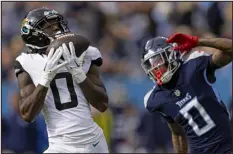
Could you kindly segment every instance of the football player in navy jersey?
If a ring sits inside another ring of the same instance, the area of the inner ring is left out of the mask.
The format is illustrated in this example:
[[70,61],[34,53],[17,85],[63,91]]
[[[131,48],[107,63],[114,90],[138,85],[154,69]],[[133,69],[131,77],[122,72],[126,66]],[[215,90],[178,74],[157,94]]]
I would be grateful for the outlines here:
[[[217,91],[211,85],[216,81],[215,74],[215,70],[219,69],[228,64],[232,61],[232,40],[224,38],[199,38],[195,36],[191,36],[181,33],[177,33],[168,38],[162,37],[158,37],[148,40],[145,45],[142,55],[142,66],[146,73],[156,84],[144,97],[144,102],[146,109],[150,112],[159,112],[167,121],[172,134],[172,140],[175,152],[182,153],[232,153],[232,127],[227,110],[220,97]],[[199,46],[204,46],[218,49],[210,55],[203,51],[193,51],[192,49]]]

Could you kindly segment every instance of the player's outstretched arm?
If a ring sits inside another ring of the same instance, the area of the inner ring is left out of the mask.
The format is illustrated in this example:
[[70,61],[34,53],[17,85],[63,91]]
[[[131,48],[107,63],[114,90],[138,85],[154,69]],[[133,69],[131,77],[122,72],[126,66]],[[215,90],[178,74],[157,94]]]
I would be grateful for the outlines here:
[[97,66],[93,65],[92,64],[89,71],[87,74],[87,78],[81,83],[79,85],[82,90],[84,94],[84,95],[90,104],[101,112],[104,112],[108,107],[108,96],[104,85],[100,78],[99,72],[99,68]]
[[179,33],[175,33],[177,34],[173,34],[167,41],[167,43],[176,43],[179,45],[173,48],[176,50],[178,50],[182,52],[182,53],[187,51],[187,52],[191,51],[191,49],[198,46],[202,46],[215,48],[219,50],[220,51],[215,51],[213,54],[213,64],[216,66],[211,66],[215,69],[220,68],[228,64],[232,61],[232,39],[222,38],[199,38],[196,36],[192,36],[185,34]]
[[198,44],[199,46],[203,46],[210,47],[218,49],[218,50],[214,52],[212,57],[213,59],[213,63],[218,66],[218,68],[224,67],[225,65],[229,64],[232,60],[232,41],[231,39],[223,38],[199,38],[198,40]]
[[182,128],[175,123],[168,123],[168,125],[172,133],[172,141],[174,149],[175,152],[178,153],[182,153],[184,154],[188,152],[188,145],[187,141],[186,136],[185,136],[183,131]]
[[18,82],[20,90],[20,98],[21,96],[19,103],[20,112],[24,120],[28,122],[32,122],[41,110],[43,106],[46,95],[47,94],[48,88],[41,85],[38,85],[36,88],[32,81],[30,77],[27,72],[23,72],[18,75]]
[[[25,71],[23,69],[20,63],[16,60],[15,64],[15,68],[18,79],[18,82],[20,90],[20,94],[21,100],[20,98],[19,104],[20,112],[24,120],[28,122],[32,122],[41,110],[43,106],[44,102],[50,83],[55,76],[58,69],[62,67],[68,63],[64,62],[60,64],[58,64],[58,62],[62,54],[62,51],[56,50],[55,54],[53,47],[49,52],[46,64],[43,72],[41,72],[42,74],[41,79],[36,87],[35,86],[29,74]],[[24,71],[19,71],[22,70]]]

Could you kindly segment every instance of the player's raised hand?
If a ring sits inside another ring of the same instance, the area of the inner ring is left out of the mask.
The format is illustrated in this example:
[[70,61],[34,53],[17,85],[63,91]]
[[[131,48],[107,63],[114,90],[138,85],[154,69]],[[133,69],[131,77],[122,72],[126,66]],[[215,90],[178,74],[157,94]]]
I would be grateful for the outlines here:
[[42,76],[40,83],[42,85],[46,87],[48,87],[50,83],[55,76],[58,70],[59,69],[67,64],[68,62],[65,61],[60,64],[58,64],[58,62],[62,55],[62,51],[63,50],[57,49],[54,54],[54,50],[56,49],[52,48],[51,48],[48,55],[46,63]]
[[172,49],[177,50],[181,51],[181,53],[188,51],[197,46],[198,46],[198,37],[196,36],[192,36],[185,34],[179,33],[175,33],[177,34],[174,34],[168,38],[169,39],[165,42],[170,43],[177,43],[177,46]]
[[84,61],[84,57],[86,53],[86,51],[85,51],[78,57],[76,57],[75,50],[75,48],[72,42],[69,42],[69,50],[66,44],[64,43],[59,47],[63,52],[63,56],[64,58],[68,63],[66,67],[68,71],[73,75],[71,76],[75,76],[76,81],[79,83],[83,82],[86,78],[86,75],[82,68]]

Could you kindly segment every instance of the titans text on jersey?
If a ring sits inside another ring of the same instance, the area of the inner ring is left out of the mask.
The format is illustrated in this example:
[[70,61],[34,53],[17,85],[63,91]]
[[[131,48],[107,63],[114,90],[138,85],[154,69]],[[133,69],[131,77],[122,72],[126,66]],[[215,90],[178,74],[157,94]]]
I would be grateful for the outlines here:
[[164,118],[170,122],[176,122],[182,127],[188,139],[190,148],[190,153],[201,153],[210,152],[215,153],[230,152],[232,149],[232,130],[229,120],[229,115],[217,91],[213,88],[212,84],[215,80],[214,73],[208,72],[212,77],[207,77],[207,66],[211,59],[211,56],[202,51],[196,51],[185,57],[184,56],[184,61],[178,71],[173,76],[170,83],[176,83],[165,89],[160,86],[156,86],[144,96],[144,101],[145,107],[151,112],[159,112]]

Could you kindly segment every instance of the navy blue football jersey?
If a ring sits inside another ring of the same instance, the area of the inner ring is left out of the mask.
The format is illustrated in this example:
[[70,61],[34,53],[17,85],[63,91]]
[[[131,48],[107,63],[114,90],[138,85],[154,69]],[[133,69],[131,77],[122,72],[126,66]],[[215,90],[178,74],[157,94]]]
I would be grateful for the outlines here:
[[189,152],[192,153],[228,153],[232,152],[232,128],[227,110],[221,99],[221,98],[217,91],[210,85],[215,81],[214,76],[214,71],[207,70],[207,66],[211,61],[211,56],[202,51],[197,51],[190,54],[184,61],[178,71],[174,75],[171,81],[163,87],[164,86],[156,86],[146,94],[144,101],[145,107],[151,112],[159,112],[169,122],[175,122],[182,127],[187,137],[189,145]]

